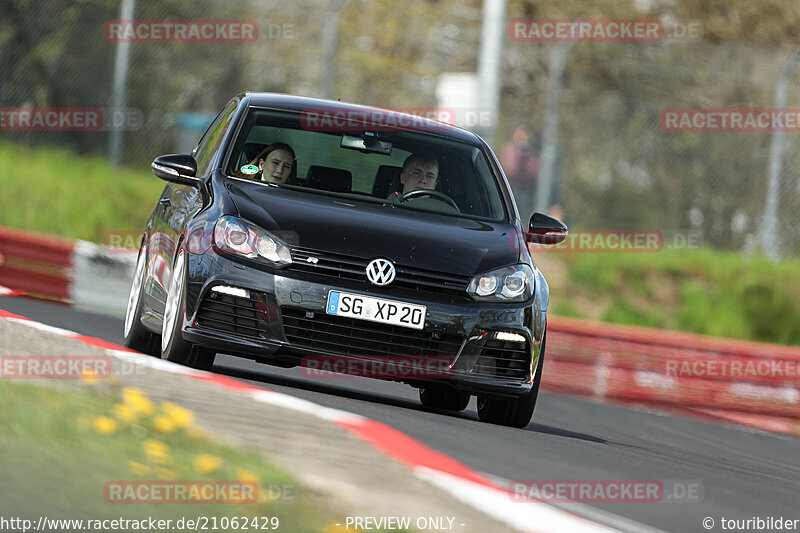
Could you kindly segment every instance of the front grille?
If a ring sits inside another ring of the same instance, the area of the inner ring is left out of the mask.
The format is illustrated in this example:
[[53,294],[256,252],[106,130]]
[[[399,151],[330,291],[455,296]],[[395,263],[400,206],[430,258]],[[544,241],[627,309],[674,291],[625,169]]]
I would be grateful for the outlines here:
[[470,374],[489,377],[499,377],[519,379],[524,379],[528,377],[530,368],[530,357],[528,343],[497,340],[489,340],[485,344],[481,353],[474,364]]
[[440,334],[326,314],[322,311],[314,313],[292,308],[282,308],[282,317],[286,339],[293,345],[312,349],[331,354],[352,355],[431,356],[445,356],[454,357],[459,350],[463,339],[457,335]]
[[[366,277],[366,267],[369,261],[352,257],[307,249],[293,248],[292,253],[293,262],[287,269],[311,274],[335,280],[349,280],[370,286]],[[396,264],[396,278],[388,288],[445,295],[452,297],[467,298],[466,288],[470,280],[468,276],[462,276],[403,266]]]
[[268,326],[265,319],[269,316],[265,295],[250,290],[250,299],[216,292],[209,292],[203,299],[198,310],[196,322],[198,326],[208,329],[230,333],[245,337],[262,338],[268,338]]

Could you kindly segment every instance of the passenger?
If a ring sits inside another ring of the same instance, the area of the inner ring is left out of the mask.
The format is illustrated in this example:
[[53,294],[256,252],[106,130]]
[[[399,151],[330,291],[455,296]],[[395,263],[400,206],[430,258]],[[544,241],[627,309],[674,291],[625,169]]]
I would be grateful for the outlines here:
[[[245,166],[236,174],[246,177],[270,183],[279,184],[283,184],[290,180],[295,181],[297,174],[297,163],[294,150],[287,144],[283,143],[274,143],[264,148],[255,159]],[[249,173],[243,169],[249,169],[253,173]]]

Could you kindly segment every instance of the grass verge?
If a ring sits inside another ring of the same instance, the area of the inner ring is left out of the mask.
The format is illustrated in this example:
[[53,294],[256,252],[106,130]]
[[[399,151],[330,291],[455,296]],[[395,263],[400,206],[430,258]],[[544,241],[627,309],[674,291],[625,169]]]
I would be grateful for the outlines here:
[[787,259],[774,265],[762,256],[743,257],[740,253],[702,249],[691,252],[666,252],[650,254],[564,254],[559,257],[568,272],[568,283],[554,295],[554,313],[618,323],[663,328],[726,337],[794,345],[800,345],[800,307],[796,304],[800,296],[800,259]]
[[141,231],[166,183],[151,174],[148,165],[140,169],[114,168],[105,159],[95,156],[79,156],[69,151],[51,148],[34,148],[0,142],[0,225],[98,242],[103,242],[107,232]]
[[[170,530],[187,529],[175,527],[179,519],[204,517],[208,529],[239,530],[229,520],[248,521],[249,529],[303,532],[338,532],[333,516],[321,496],[302,487],[287,473],[267,463],[257,454],[220,445],[212,441],[193,425],[193,413],[170,403],[154,404],[139,389],[69,392],[0,380],[0,428],[0,448],[3,458],[0,462],[0,479],[4,480],[0,502],[0,516],[85,520],[112,519],[139,520],[149,518],[173,521]],[[257,488],[254,503],[232,503],[215,496],[209,503],[107,503],[106,484],[123,481],[155,482],[162,485],[177,482],[252,482]]]

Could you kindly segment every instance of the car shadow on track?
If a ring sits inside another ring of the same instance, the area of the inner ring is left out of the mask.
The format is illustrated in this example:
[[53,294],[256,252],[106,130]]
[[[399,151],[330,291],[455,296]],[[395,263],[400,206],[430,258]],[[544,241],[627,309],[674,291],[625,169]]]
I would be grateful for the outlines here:
[[451,418],[473,421],[477,421],[477,417],[468,413],[455,413],[450,411],[428,408],[416,401],[387,396],[366,391],[355,390],[291,377],[272,374],[248,369],[236,368],[215,364],[213,371],[219,374],[248,381],[287,387],[346,398],[422,412],[446,415]]
[[[463,412],[455,412],[425,407],[415,400],[404,399],[368,391],[356,390],[290,376],[280,375],[268,372],[272,367],[263,364],[264,369],[240,368],[233,367],[215,363],[214,372],[230,377],[260,384],[286,387],[345,398],[420,412],[443,415],[449,418],[473,422],[479,422],[474,409]],[[523,431],[577,440],[599,444],[617,444],[589,434],[572,431],[558,427],[532,422]],[[520,431],[508,427],[509,431]],[[490,426],[495,429],[500,426]]]
[[532,422],[524,430],[542,434],[543,434],[574,439],[601,444],[610,444],[610,441],[584,433],[576,432],[564,429]]

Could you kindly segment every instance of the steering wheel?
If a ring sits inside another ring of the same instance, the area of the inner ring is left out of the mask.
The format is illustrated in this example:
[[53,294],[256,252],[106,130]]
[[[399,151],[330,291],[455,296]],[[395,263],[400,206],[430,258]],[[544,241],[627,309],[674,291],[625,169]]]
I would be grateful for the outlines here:
[[460,210],[454,200],[444,193],[430,189],[419,189],[421,190],[416,190],[400,195],[399,200],[402,203],[410,199],[421,196],[430,196],[446,203],[455,209],[460,213]]

